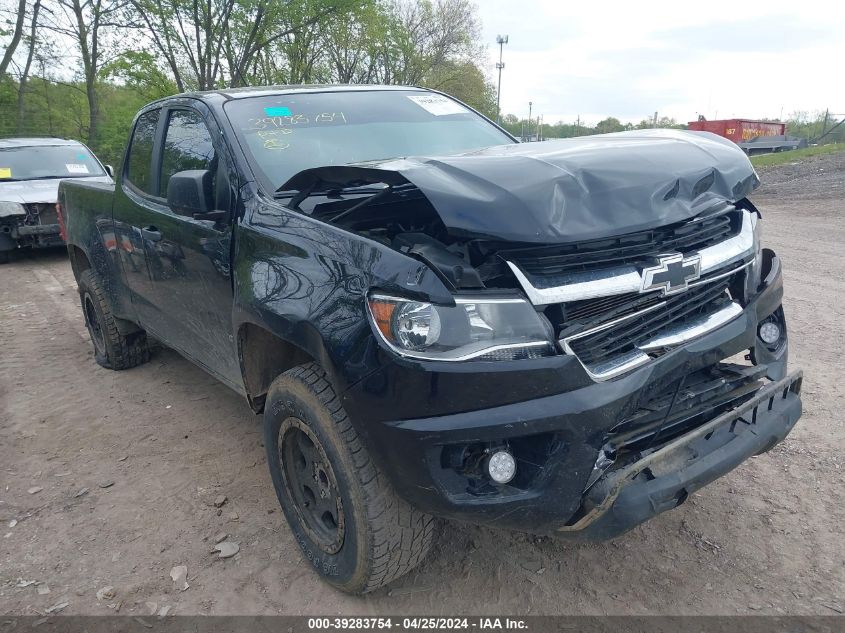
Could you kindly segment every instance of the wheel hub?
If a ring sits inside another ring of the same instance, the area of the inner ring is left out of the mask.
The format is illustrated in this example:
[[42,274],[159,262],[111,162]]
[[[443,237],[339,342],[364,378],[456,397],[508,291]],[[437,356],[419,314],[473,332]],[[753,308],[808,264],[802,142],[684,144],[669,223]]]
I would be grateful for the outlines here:
[[311,429],[299,419],[291,417],[284,421],[279,431],[278,455],[287,492],[293,503],[300,525],[312,540],[327,554],[335,554],[342,548],[345,532],[345,522],[342,502],[334,472],[323,448]]

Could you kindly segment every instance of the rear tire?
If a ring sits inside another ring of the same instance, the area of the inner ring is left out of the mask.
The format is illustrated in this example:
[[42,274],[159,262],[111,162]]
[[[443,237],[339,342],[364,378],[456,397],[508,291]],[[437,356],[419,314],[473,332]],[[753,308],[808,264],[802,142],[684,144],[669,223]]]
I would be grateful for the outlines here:
[[146,334],[142,329],[124,335],[118,327],[118,320],[113,314],[110,301],[101,280],[92,270],[88,269],[79,274],[78,285],[85,323],[94,346],[95,358],[96,362],[106,368],[116,370],[130,369],[149,360],[150,355]]
[[9,250],[4,250],[0,251],[0,265],[6,264],[9,263],[11,256],[11,251]]
[[277,496],[295,538],[306,558],[325,581],[348,593],[365,593],[381,587],[411,570],[425,558],[435,539],[435,518],[417,510],[398,497],[383,474],[373,462],[341,405],[323,370],[315,363],[309,363],[285,372],[274,381],[267,396],[264,415],[264,436],[270,470]]

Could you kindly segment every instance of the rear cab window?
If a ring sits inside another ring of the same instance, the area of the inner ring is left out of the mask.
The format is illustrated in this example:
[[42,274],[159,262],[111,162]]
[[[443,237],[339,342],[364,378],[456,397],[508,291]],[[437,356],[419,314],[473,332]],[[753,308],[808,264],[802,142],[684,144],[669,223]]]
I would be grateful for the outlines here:
[[136,189],[149,195],[154,195],[153,169],[152,162],[157,129],[161,110],[151,110],[139,116],[131,139],[124,179]]

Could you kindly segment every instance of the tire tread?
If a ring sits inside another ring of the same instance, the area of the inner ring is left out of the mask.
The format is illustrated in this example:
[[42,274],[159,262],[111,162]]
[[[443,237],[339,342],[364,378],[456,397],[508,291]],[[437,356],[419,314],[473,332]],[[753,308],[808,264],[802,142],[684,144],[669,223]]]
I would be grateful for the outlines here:
[[133,368],[146,362],[151,358],[145,332],[141,331],[126,335],[122,334],[117,325],[117,321],[113,314],[110,301],[103,283],[93,270],[89,269],[80,273],[79,282],[80,294],[83,298],[86,288],[96,302],[102,316],[102,327],[107,350],[107,357],[103,359],[98,358],[98,363],[107,368],[115,370],[123,370]]
[[399,497],[387,480],[374,463],[343,408],[323,369],[316,363],[311,362],[287,371],[283,376],[304,383],[331,415],[338,435],[344,444],[356,470],[354,474],[364,492],[367,518],[366,522],[371,544],[369,566],[370,572],[361,593],[367,593],[385,585],[413,569],[426,557],[435,540],[437,523],[434,517],[416,509]]

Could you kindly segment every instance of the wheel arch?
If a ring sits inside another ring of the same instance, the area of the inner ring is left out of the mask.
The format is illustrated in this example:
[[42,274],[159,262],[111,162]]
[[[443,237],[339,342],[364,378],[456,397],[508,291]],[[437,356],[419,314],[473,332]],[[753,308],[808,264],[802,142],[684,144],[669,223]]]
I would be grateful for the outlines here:
[[301,325],[291,329],[298,335],[287,337],[281,335],[265,326],[250,321],[239,324],[237,332],[237,346],[244,387],[249,403],[254,412],[258,413],[262,412],[269,387],[278,376],[292,368],[310,362],[318,363],[326,372],[335,387],[333,366],[320,336],[313,328],[307,325]]
[[67,249],[71,266],[75,279],[78,281],[81,275],[84,271],[92,268],[91,261],[83,249],[77,245],[73,244],[68,244]]

